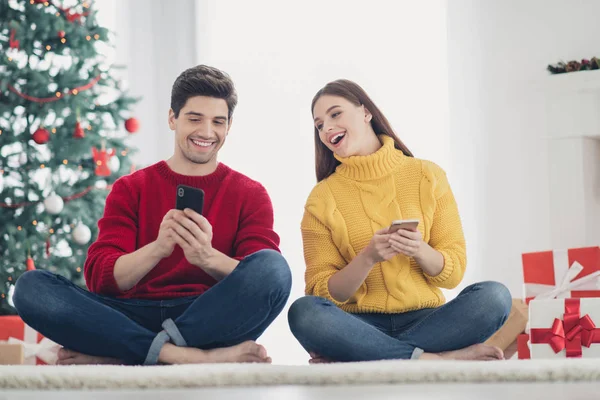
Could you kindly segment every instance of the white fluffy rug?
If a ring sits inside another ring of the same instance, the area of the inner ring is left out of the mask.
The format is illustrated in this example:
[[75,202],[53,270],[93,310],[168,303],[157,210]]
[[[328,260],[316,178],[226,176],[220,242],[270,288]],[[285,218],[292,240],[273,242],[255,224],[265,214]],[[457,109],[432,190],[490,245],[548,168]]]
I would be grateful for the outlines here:
[[0,389],[91,389],[182,388],[287,385],[335,385],[446,382],[515,382],[570,381],[600,381],[600,359],[565,359],[554,360],[478,362],[458,361],[384,361],[340,364],[300,366],[245,364],[223,364],[143,367],[109,366],[0,366]]

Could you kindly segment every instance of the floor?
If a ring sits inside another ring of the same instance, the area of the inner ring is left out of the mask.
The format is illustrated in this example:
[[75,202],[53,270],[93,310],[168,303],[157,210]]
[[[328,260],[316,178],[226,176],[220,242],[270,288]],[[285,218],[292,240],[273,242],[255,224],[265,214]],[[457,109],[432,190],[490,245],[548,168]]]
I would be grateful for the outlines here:
[[175,398],[179,400],[206,399],[230,400],[235,399],[256,400],[343,400],[426,399],[444,400],[451,399],[472,400],[494,400],[525,399],[564,400],[597,399],[600,392],[600,382],[586,382],[584,383],[547,383],[525,384],[517,383],[495,384],[448,384],[406,385],[348,386],[341,387],[333,386],[320,387],[300,386],[265,387],[214,389],[133,391],[50,391],[46,392],[32,391],[10,391],[0,392],[0,400],[76,400],[105,399],[118,400],[153,400],[169,398]]

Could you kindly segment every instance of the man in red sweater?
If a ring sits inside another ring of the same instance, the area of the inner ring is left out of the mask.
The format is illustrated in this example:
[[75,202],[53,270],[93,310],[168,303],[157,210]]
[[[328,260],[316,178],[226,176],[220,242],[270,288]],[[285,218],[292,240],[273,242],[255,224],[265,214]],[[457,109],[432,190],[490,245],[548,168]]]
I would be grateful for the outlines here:
[[[291,290],[291,275],[288,265],[278,250],[279,237],[273,230],[273,210],[269,196],[262,185],[216,161],[229,131],[238,96],[228,74],[208,66],[197,66],[183,72],[173,84],[168,122],[176,140],[173,157],[116,180],[107,199],[104,216],[99,222],[99,237],[89,248],[84,270],[89,293],[62,277],[40,270],[26,272],[17,282],[13,300],[18,313],[26,323],[50,339],[64,346],[59,355],[59,364],[118,363],[130,364],[240,362],[271,362],[266,349],[254,342],[283,309]],[[202,215],[190,209],[175,210],[176,188],[180,184],[201,188],[206,193]]]

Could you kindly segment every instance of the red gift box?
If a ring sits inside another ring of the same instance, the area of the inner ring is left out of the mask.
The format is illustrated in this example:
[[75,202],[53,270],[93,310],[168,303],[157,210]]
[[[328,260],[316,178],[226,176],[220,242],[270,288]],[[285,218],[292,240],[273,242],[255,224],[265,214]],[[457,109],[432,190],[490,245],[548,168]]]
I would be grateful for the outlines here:
[[529,345],[529,341],[530,339],[529,334],[523,333],[525,334],[521,334],[517,337],[518,355],[518,359],[522,360],[523,359],[529,359],[531,358]]
[[522,258],[524,281],[524,297],[528,305],[532,299],[574,298],[600,297],[600,247],[588,247],[565,250],[558,250],[523,254]]
[[19,343],[24,346],[25,354],[25,364],[32,364],[43,365],[56,363],[56,356],[60,346],[46,338],[24,323],[20,317],[16,316],[0,316],[0,341],[6,341],[10,343]]

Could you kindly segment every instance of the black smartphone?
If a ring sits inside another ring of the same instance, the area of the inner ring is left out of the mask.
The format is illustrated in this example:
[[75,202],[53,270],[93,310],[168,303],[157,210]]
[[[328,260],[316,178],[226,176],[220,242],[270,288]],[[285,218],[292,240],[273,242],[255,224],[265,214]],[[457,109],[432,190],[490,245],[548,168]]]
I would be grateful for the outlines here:
[[202,215],[203,211],[204,201],[204,192],[202,189],[184,185],[177,185],[176,209],[180,210],[184,210],[185,208],[189,208]]

